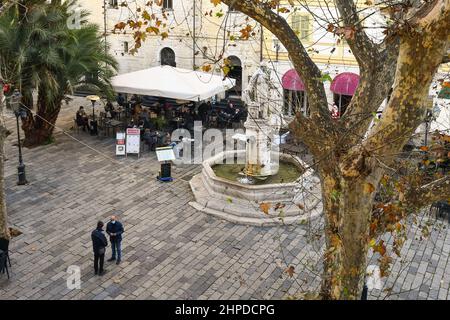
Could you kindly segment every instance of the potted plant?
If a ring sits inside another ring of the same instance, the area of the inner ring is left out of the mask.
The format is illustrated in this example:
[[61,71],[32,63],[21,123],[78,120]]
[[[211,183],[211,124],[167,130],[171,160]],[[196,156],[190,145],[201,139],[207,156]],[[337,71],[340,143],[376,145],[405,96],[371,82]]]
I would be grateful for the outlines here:
[[155,125],[156,129],[160,131],[163,130],[167,123],[166,119],[162,117],[159,117],[152,119],[153,124]]

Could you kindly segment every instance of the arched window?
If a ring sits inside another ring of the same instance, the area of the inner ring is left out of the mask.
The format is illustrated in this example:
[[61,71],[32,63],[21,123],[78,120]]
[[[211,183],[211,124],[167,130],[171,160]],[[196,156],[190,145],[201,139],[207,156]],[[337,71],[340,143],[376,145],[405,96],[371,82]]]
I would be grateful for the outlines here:
[[167,65],[171,66],[176,67],[175,56],[175,52],[170,48],[166,48],[168,47],[164,48],[163,48],[160,53],[161,65]]
[[235,87],[229,90],[228,93],[229,96],[236,95],[240,96],[242,91],[242,76],[243,70],[241,61],[238,57],[234,56],[230,56],[227,58],[229,62],[230,70],[227,76],[231,78],[236,80],[236,84]]
[[282,82],[284,97],[284,106],[283,111],[284,115],[291,116],[295,115],[298,112],[302,112],[306,117],[309,113],[309,108],[307,96],[305,90],[305,86],[302,80],[295,69],[291,69],[284,74],[282,78]]
[[339,111],[339,117],[345,114],[347,108],[351,101],[353,96],[355,93],[359,84],[360,78],[357,74],[349,72],[345,72],[336,76],[331,84],[330,90],[334,93],[334,102]]

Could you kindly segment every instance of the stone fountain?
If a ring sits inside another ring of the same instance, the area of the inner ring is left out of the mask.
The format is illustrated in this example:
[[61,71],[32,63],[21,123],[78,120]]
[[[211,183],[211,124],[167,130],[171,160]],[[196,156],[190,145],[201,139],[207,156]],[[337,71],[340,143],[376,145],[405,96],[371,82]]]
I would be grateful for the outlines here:
[[[281,224],[293,224],[303,222],[316,216],[321,212],[320,191],[320,184],[312,169],[308,169],[306,164],[296,156],[280,153],[278,145],[274,141],[274,134],[280,129],[276,116],[280,109],[271,98],[275,93],[276,88],[273,84],[277,75],[265,65],[261,65],[250,81],[249,86],[243,93],[243,99],[247,106],[249,115],[245,125],[245,134],[235,134],[232,139],[245,142],[245,149],[222,152],[204,161],[202,172],[191,179],[190,184],[196,200],[189,204],[203,212],[232,222],[260,226],[269,226]],[[236,165],[225,164],[225,159],[245,159],[236,177],[219,174],[225,170],[236,170]],[[264,202],[265,208],[269,207],[269,211],[260,209]]]

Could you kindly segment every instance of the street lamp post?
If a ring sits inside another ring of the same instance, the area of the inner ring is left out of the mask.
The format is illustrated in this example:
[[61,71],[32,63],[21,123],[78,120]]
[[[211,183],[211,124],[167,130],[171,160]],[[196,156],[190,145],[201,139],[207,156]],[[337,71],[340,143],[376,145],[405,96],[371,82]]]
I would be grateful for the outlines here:
[[20,133],[19,118],[25,118],[26,114],[20,106],[22,96],[20,92],[16,89],[10,99],[11,99],[10,104],[13,110],[16,117],[17,132],[18,140],[19,157],[18,176],[18,185],[23,185],[27,184],[25,169],[25,165],[23,161],[21,143]]
[[95,95],[92,95],[87,97],[87,99],[91,101],[93,110],[93,114],[92,123],[91,121],[92,126],[91,135],[97,135],[98,133],[97,128],[97,122],[95,119],[95,104],[99,99],[100,101],[100,97]]

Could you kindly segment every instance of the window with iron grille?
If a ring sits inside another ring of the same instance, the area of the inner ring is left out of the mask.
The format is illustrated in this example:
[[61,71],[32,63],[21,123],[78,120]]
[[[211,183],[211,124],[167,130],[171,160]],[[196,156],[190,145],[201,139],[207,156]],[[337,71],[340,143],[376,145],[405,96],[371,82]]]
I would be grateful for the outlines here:
[[118,0],[109,0],[109,6],[112,7],[117,8],[118,6]]
[[163,0],[163,9],[170,10],[174,9],[173,8],[173,0]]

